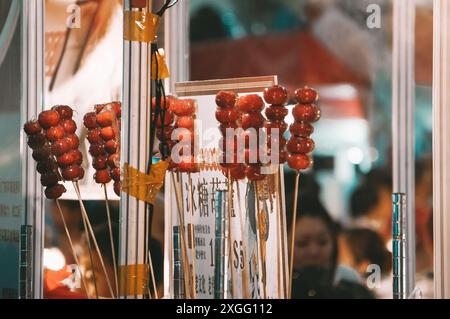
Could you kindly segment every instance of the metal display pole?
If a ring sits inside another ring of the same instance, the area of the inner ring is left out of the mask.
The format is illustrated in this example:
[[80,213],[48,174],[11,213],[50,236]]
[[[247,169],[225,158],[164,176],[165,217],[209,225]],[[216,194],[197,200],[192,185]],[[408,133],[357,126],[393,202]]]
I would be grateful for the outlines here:
[[[21,260],[21,265],[20,284],[20,297],[26,299],[33,298],[37,299],[43,297],[43,266],[44,232],[44,199],[42,186],[32,157],[32,151],[27,147],[25,133],[21,130],[22,139],[21,148],[22,170],[22,192],[24,199],[24,213],[23,223],[22,244],[29,243],[27,256],[27,260]],[[44,98],[44,30],[45,1],[40,0],[22,0],[22,7],[22,84],[21,128],[28,119],[37,118],[39,113],[43,110]],[[21,249],[26,249],[22,245]]]
[[434,0],[434,36],[433,59],[433,219],[434,225],[433,229],[434,237],[434,298],[450,298],[450,274],[448,270],[450,266],[450,186],[449,182],[450,178],[450,147],[447,140],[450,136],[450,93],[449,89],[450,81],[450,35],[449,31],[450,11],[450,3],[446,0]]
[[403,232],[405,237],[405,255],[404,262],[406,262],[405,273],[406,282],[404,286],[406,291],[399,294],[409,296],[413,290],[415,285],[415,205],[414,196],[415,192],[414,131],[415,85],[415,74],[414,69],[415,47],[414,35],[415,25],[415,5],[413,1],[407,0],[397,0],[393,2],[394,11],[393,20],[393,63],[392,86],[392,127],[393,157],[393,193],[401,193],[406,194],[406,218],[405,228]]
[[[123,118],[122,123],[121,150],[121,165],[123,169],[125,163],[141,172],[145,172],[151,155],[149,135],[150,128],[151,58],[151,44],[145,42],[124,40]],[[148,277],[145,257],[147,249],[146,230],[147,220],[145,203],[122,191],[120,205],[119,269],[120,274],[119,281],[120,298],[143,298],[147,293]],[[124,5],[124,12],[148,12],[152,1],[148,1],[146,8],[132,7],[132,3],[141,3],[142,1],[125,0]]]
[[[170,77],[165,80],[165,86],[168,92],[175,92],[175,83],[189,81],[189,0],[178,1],[177,5],[168,10],[164,18],[164,46],[166,58],[170,74]],[[164,245],[164,294],[166,298],[172,297],[174,293],[171,288],[170,278],[174,278],[172,267],[172,235],[170,230],[173,229],[172,220],[172,204],[171,199],[174,193],[172,181],[168,173],[165,182],[165,205],[164,210],[166,227]]]

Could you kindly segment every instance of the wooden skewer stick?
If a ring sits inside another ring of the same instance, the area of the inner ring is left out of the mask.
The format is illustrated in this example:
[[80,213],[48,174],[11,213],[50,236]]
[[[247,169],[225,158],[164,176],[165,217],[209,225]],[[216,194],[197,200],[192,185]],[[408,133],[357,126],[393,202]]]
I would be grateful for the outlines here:
[[175,174],[171,171],[172,182],[176,195],[178,212],[180,225],[181,244],[182,256],[182,265],[184,277],[184,283],[185,295],[188,300],[190,296],[189,284],[188,283],[188,278],[190,278],[190,271],[188,271],[188,267],[187,250],[185,236],[185,225],[183,215],[184,210],[182,196],[175,179]]
[[261,267],[262,272],[263,294],[264,299],[267,299],[265,277],[264,252],[263,245],[263,243],[262,245],[263,240],[261,237],[260,227],[262,227],[261,221],[260,218],[260,205],[259,201],[258,184],[259,183],[255,182],[256,203],[257,205],[256,216],[257,242],[260,251],[259,256],[259,260]]
[[103,270],[108,287],[112,298],[116,298],[115,297],[109,277],[104,263],[103,258],[96,239],[95,235],[83,202],[81,197],[81,193],[80,193],[78,181],[74,182],[73,181],[73,185],[77,194],[77,196],[79,200],[82,213],[84,218],[83,218],[87,225],[87,227],[92,238]]
[[76,251],[71,238],[70,233],[67,226],[59,200],[57,198],[56,203],[65,231],[66,235],[70,245],[72,251],[73,257],[77,265],[78,269],[85,292],[88,299],[91,299],[88,291],[84,276],[81,270],[80,262],[79,261],[77,256]]
[[281,173],[279,169],[277,177],[278,181],[278,194],[279,194],[277,203],[279,206],[279,214],[280,226],[281,248],[281,261],[283,282],[283,286],[284,298],[288,298],[286,271],[286,262],[285,239],[285,235],[284,230],[285,224],[284,217],[284,213],[281,194],[282,194],[281,181]]
[[191,289],[192,287],[192,295],[195,300],[196,298],[196,268],[195,270],[196,264],[195,260],[196,258],[195,237],[194,233],[195,229],[193,221],[193,214],[194,216],[193,207],[194,202],[193,197],[193,193],[192,180],[191,173],[188,173],[189,191],[190,205],[190,218],[192,222],[191,224],[192,228],[190,234],[190,241],[192,249],[192,273],[191,271],[192,284]]
[[279,182],[278,177],[279,171],[279,167],[278,169],[274,177],[275,177],[275,195],[277,198],[275,198],[276,202],[276,216],[277,240],[276,238],[277,244],[277,266],[278,294],[278,298],[281,299],[282,297],[282,287],[283,289],[281,282],[282,278],[281,277],[281,266],[282,268],[280,254],[281,248],[280,250],[281,242],[281,233],[282,235],[281,229],[279,215],[280,217],[280,208],[279,201],[278,197],[279,197],[278,191],[279,185],[278,187]]
[[232,249],[233,245],[232,234],[232,213],[233,203],[232,184],[230,170],[228,169],[227,183],[228,189],[228,226],[229,256],[230,263],[231,285],[231,296],[233,300],[236,296],[234,280],[235,276],[234,275],[234,267]]
[[299,179],[300,175],[300,171],[297,171],[296,176],[295,182],[294,199],[293,209],[291,230],[291,241],[290,262],[290,267],[289,288],[289,298],[293,297],[292,296],[292,288],[293,272],[294,256],[295,238],[296,220],[296,216],[298,201]]
[[115,278],[116,292],[117,296],[119,295],[118,280],[117,262],[115,252],[115,248],[113,235],[112,226],[112,221],[111,217],[110,206],[108,197],[107,188],[106,184],[103,184],[105,199],[106,206],[107,216],[109,231],[110,242],[113,261],[113,265]]
[[[242,271],[242,280],[243,298],[246,299],[250,299],[249,282],[249,276],[246,258],[247,258],[245,251],[244,252],[244,267]],[[241,238],[244,242],[245,230],[244,232],[245,226],[245,215],[242,209],[241,204],[241,199],[239,182],[237,179],[236,182],[237,197],[240,217]]]
[[159,299],[157,289],[155,277],[154,272],[152,258],[151,254],[150,249],[148,249],[149,263],[150,267],[150,271],[153,285],[154,289],[154,291],[155,299]]
[[[92,252],[92,247],[89,234],[88,228],[85,217],[83,213],[83,205],[80,205],[82,221],[83,221],[84,232],[88,248],[89,257],[91,266],[93,280],[96,298],[97,299],[99,299],[98,289],[97,284],[94,267],[94,264]],[[74,187],[80,202],[81,204],[81,198],[78,194],[75,183],[74,182]]]

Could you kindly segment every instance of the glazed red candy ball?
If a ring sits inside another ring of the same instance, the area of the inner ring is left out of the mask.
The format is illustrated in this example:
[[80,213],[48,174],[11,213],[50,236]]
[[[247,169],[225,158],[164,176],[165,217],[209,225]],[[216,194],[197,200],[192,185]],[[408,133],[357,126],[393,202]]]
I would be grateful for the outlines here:
[[83,120],[84,122],[84,126],[89,129],[94,129],[98,127],[96,113],[94,112],[90,112],[85,115]]
[[251,94],[249,95],[243,96],[238,99],[236,105],[239,110],[244,113],[255,112],[260,112],[263,110],[264,106],[264,102],[262,98],[259,95],[255,94]]
[[[169,110],[165,113],[164,120],[164,126],[166,126],[170,125],[174,122],[175,118],[174,113]],[[156,126],[158,127],[162,127],[162,123],[161,115],[157,117]]]
[[272,132],[275,132],[274,129],[278,129],[278,134],[282,134],[287,130],[288,126],[284,121],[267,121],[264,126],[265,126],[268,135],[272,134]]
[[120,196],[121,192],[121,183],[119,182],[115,182],[114,185],[114,191],[117,196]]
[[257,165],[248,165],[246,169],[246,177],[251,181],[260,181],[264,179],[265,177],[265,176],[261,171],[261,166]]
[[49,199],[54,199],[54,200],[59,198],[66,192],[66,188],[62,185],[59,185],[58,183],[58,185],[47,187],[45,191],[45,196]]
[[71,134],[65,138],[69,145],[71,149],[76,149],[78,148],[80,143],[79,144],[79,139],[77,135],[73,134]]
[[232,123],[236,122],[239,118],[239,114],[240,115],[238,110],[234,108],[219,108],[216,112],[216,118],[219,123]]
[[56,171],[58,167],[56,161],[51,158],[48,158],[47,160],[41,161],[37,163],[36,170],[41,174],[43,174],[52,173]]
[[172,138],[172,134],[175,128],[172,126],[168,126],[164,127],[164,130],[163,130],[160,128],[157,129],[156,134],[157,138],[161,141],[163,139],[163,135],[166,140],[171,140]]
[[102,155],[93,159],[93,165],[94,169],[99,170],[106,169],[107,167],[107,157],[106,155]]
[[298,89],[295,93],[295,96],[298,102],[304,104],[310,104],[316,102],[318,99],[318,95],[317,91],[313,89],[308,87]]
[[119,167],[120,165],[120,157],[116,154],[112,154],[108,156],[108,158],[107,163],[108,167],[112,168]]
[[113,110],[116,114],[116,115],[119,119],[121,116],[121,110],[122,106],[121,102],[112,102],[111,105]]
[[40,133],[38,134],[36,134],[28,136],[27,142],[30,148],[31,148],[34,150],[43,147],[46,143],[46,138],[44,134]]
[[54,155],[59,156],[69,151],[71,148],[67,140],[68,139],[60,139],[53,143],[51,147],[51,150]]
[[54,110],[58,112],[60,116],[61,119],[71,119],[73,116],[73,109],[70,107],[66,105],[60,105],[52,108],[52,110]]
[[178,128],[185,128],[191,130],[193,130],[194,129],[195,121],[193,117],[192,117],[185,116],[177,118],[176,124]]
[[194,157],[190,157],[186,158],[183,158],[179,164],[178,163],[178,168],[180,172],[185,173],[191,173],[196,172],[198,168],[196,167],[198,166],[196,162]]
[[290,154],[289,153],[287,163],[288,161],[288,165],[291,169],[298,170],[304,170],[309,168],[313,165],[313,161],[311,157],[309,155],[301,154]]
[[65,181],[71,181],[78,180],[80,175],[81,175],[81,167],[77,165],[73,165],[62,170],[62,175]]
[[111,178],[115,181],[120,181],[121,173],[121,171],[119,167],[117,167],[112,169],[111,168],[110,174]]
[[231,133],[229,133],[234,135],[235,131],[238,127],[237,123],[235,122],[231,123],[223,123],[219,125],[219,129],[223,137],[227,135],[227,129],[230,129],[231,131]]
[[96,120],[99,126],[104,127],[112,126],[113,123],[115,119],[115,115],[113,111],[111,110],[104,110],[102,111],[96,115]]
[[61,126],[53,126],[46,131],[46,137],[49,142],[54,142],[57,140],[62,139],[65,135],[65,131],[63,127]]
[[104,169],[102,170],[100,170],[95,173],[94,178],[97,184],[108,184],[111,180],[108,170]]
[[[160,104],[161,110],[172,110],[173,106],[173,104],[177,103],[178,100],[171,96],[167,96],[164,105],[164,99],[165,98],[161,97]],[[156,98],[153,98],[152,101],[152,111],[155,112],[156,110]]]
[[239,96],[235,93],[230,91],[220,91],[216,96],[216,105],[221,108],[225,108],[234,107]]
[[171,109],[175,115],[180,116],[178,117],[185,116],[191,116],[195,113],[196,109],[196,101],[191,99],[178,99],[180,100],[173,101],[171,104]]
[[45,129],[49,129],[50,127],[58,125],[60,121],[61,117],[59,113],[57,111],[53,110],[47,110],[49,111],[44,111],[40,113],[39,118],[39,123],[41,127]]
[[95,109],[97,114],[99,113],[105,108],[106,104],[98,104],[94,106]]
[[271,107],[266,108],[265,113],[268,120],[273,121],[281,121],[285,119],[285,118],[288,114],[288,109],[284,107],[278,107],[280,106],[275,107],[271,106]]
[[93,129],[91,129],[88,131],[87,138],[90,144],[98,143],[102,143],[103,141],[103,139],[101,135],[101,129],[97,128]]
[[[287,142],[283,135],[279,136],[274,136],[273,138],[271,137],[273,136],[269,135],[267,137],[267,144],[268,148],[274,148],[281,149],[285,146]],[[272,140],[273,139],[273,143]]]
[[260,128],[264,126],[265,119],[264,118],[260,113],[256,112],[251,112],[253,113],[248,113],[242,114],[241,123],[242,121],[242,128],[245,130],[249,128]]
[[76,122],[71,119],[66,119],[62,121],[61,120],[61,125],[66,133],[69,134],[73,134],[76,132],[77,128]]
[[53,186],[58,184],[59,180],[59,178],[57,174],[53,173],[48,173],[50,174],[42,174],[40,179],[42,186],[47,187]]
[[81,165],[83,161],[83,156],[81,152],[77,149],[73,149],[68,152],[74,159],[74,163],[77,165]]
[[314,128],[310,123],[302,121],[303,122],[298,122],[294,123],[290,126],[290,130],[291,134],[296,136],[303,137],[308,137],[312,135],[314,131]]
[[83,168],[81,166],[80,168],[78,178],[78,180],[82,180],[84,178],[85,172]]
[[288,101],[289,96],[288,92],[284,87],[280,86],[272,86],[274,87],[266,88],[264,91],[264,97],[265,101],[269,104],[280,106],[286,105]]
[[110,126],[106,127],[103,127],[100,134],[104,141],[107,141],[115,138],[115,134],[114,129]]
[[242,164],[238,164],[240,165],[236,167],[230,169],[230,174],[233,179],[238,180],[244,179],[246,176],[246,166]]
[[74,154],[70,152],[68,152],[58,157],[57,160],[58,165],[63,168],[67,168],[68,167],[76,164],[76,158]]
[[27,135],[32,135],[40,133],[42,131],[42,127],[40,125],[38,121],[28,121],[24,126],[24,130]]
[[308,138],[295,137],[291,138],[287,144],[287,150],[291,153],[297,154],[301,153],[302,154],[306,154],[310,153],[314,150],[315,144],[313,140],[309,138]]
[[113,139],[112,139],[105,142],[104,147],[106,152],[110,154],[112,154],[116,152],[117,151],[118,143]]
[[312,104],[297,104],[294,108],[292,112],[295,121],[300,122],[300,121],[315,122],[319,120],[321,116],[321,112],[320,110],[316,105]]
[[104,150],[104,145],[100,144],[91,144],[89,148],[89,154],[90,152],[91,156],[96,157],[103,155],[107,154],[106,153],[105,148]]
[[51,155],[51,150],[49,146],[47,145],[45,145],[37,149],[33,150],[32,156],[35,161],[42,161],[50,157]]

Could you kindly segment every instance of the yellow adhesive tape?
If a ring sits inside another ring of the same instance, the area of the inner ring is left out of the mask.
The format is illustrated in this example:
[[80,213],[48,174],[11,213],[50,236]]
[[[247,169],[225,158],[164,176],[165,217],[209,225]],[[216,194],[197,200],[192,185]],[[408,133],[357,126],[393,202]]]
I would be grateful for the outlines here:
[[150,175],[141,172],[125,163],[124,168],[124,177],[122,189],[123,192],[140,200],[150,204],[154,204],[157,195],[164,183],[165,174],[169,165],[166,161],[160,161],[152,166]]
[[124,14],[124,39],[130,41],[152,43],[157,40],[157,34],[160,21],[160,16],[147,12],[143,12],[127,11]]
[[170,75],[168,67],[166,61],[165,54],[164,50],[160,49],[159,49],[156,54],[158,69],[158,78],[156,78],[156,64],[154,60],[154,56],[152,59],[152,72],[151,72],[153,81],[154,80],[165,79],[169,77]]
[[120,296],[134,296],[143,295],[147,293],[148,281],[149,276],[148,269],[148,265],[142,264],[136,264],[138,265],[119,266],[119,292]]

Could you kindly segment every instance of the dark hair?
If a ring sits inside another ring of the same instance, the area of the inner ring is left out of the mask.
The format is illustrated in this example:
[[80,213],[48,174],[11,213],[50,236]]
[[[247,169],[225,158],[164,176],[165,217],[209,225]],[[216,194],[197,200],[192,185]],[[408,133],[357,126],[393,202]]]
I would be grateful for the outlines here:
[[351,196],[350,202],[351,210],[351,215],[354,219],[365,215],[371,209],[376,206],[380,199],[379,190],[384,187],[385,188],[391,189],[392,185],[392,178],[388,171],[383,169],[374,169],[364,176],[362,182],[355,190]]
[[330,270],[333,277],[337,266],[338,254],[338,244],[337,239],[338,229],[339,229],[338,225],[329,214],[325,208],[318,199],[311,199],[313,200],[304,199],[300,206],[297,210],[297,224],[302,220],[301,219],[307,217],[317,219],[323,222],[329,232],[331,238],[332,244],[332,248],[331,265]]
[[380,266],[382,273],[388,273],[392,267],[391,254],[386,248],[382,239],[377,233],[369,229],[363,228],[355,228],[344,230],[342,233],[351,251],[356,262],[360,263],[366,260],[371,264],[375,264]]

